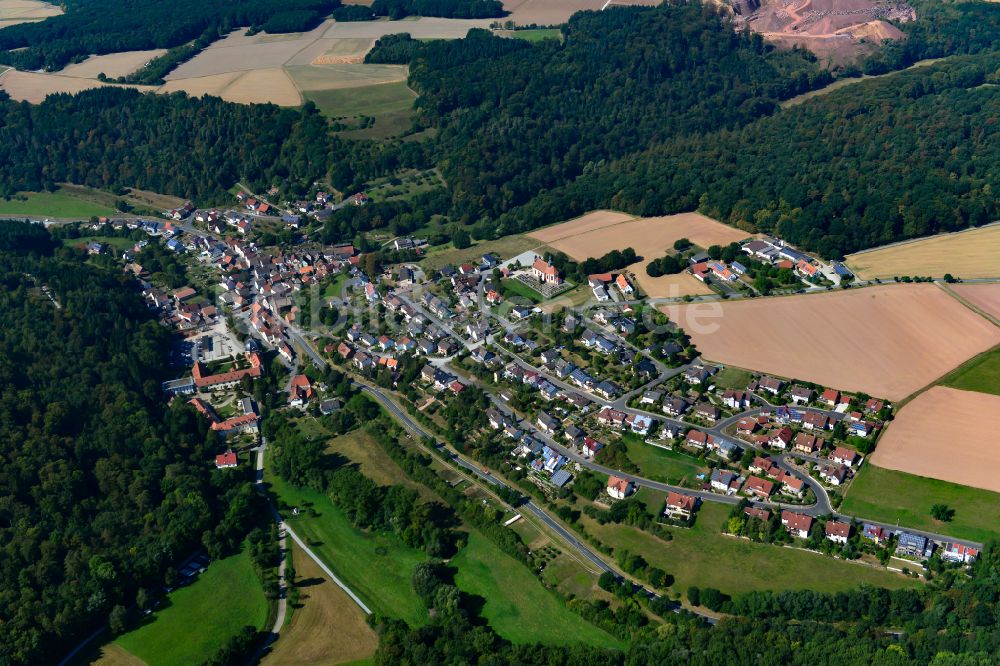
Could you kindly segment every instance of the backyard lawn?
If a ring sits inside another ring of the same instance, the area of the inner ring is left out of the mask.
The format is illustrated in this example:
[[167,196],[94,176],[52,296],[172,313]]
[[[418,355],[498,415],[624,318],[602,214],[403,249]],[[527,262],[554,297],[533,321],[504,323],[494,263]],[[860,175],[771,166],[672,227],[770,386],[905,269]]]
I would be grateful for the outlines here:
[[672,485],[689,485],[696,481],[695,475],[707,473],[707,468],[701,465],[697,459],[687,454],[664,449],[643,442],[639,437],[626,435],[627,453],[628,458],[639,468],[641,476]]
[[467,545],[449,563],[457,569],[456,583],[464,592],[485,598],[482,614],[499,634],[512,642],[527,644],[538,642],[553,645],[573,645],[582,644],[606,647],[619,647],[619,641],[591,624],[571,611],[553,594],[544,588],[524,565],[500,551],[486,538],[472,531]]
[[116,645],[152,666],[184,666],[201,662],[212,655],[229,637],[234,636],[247,624],[262,629],[268,615],[268,604],[248,555],[241,553],[210,564],[194,583],[171,592],[161,608],[151,615],[149,623],[121,636],[115,641]]
[[582,519],[588,532],[595,535],[604,543],[617,549],[625,549],[638,554],[675,577],[674,590],[683,591],[692,586],[716,588],[729,595],[762,590],[810,589],[825,592],[835,592],[854,588],[863,583],[891,588],[919,586],[918,581],[880,569],[805,551],[750,542],[721,534],[720,530],[731,508],[722,504],[704,503],[699,509],[695,526],[690,529],[672,528],[673,540],[665,542],[634,527],[613,524],[599,525],[587,516]]
[[[877,467],[869,463],[864,466],[850,486],[839,510],[843,513],[933,532],[981,542],[1000,537],[1000,495],[989,491]],[[931,505],[939,503],[947,505],[956,512],[950,522],[935,521],[930,514]]]
[[711,381],[717,388],[740,390],[745,390],[752,379],[752,375],[749,371],[733,367],[725,367],[714,376]]
[[[420,625],[426,623],[427,613],[422,603],[413,591],[410,583],[412,572],[417,565],[428,558],[423,552],[406,546],[394,535],[365,532],[354,527],[338,508],[334,506],[325,494],[293,487],[272,474],[266,474],[272,491],[286,506],[299,508],[300,514],[292,517],[290,510],[283,511],[289,524],[323,561],[376,612],[403,619],[412,625]],[[309,503],[318,515],[312,516],[305,510]]]

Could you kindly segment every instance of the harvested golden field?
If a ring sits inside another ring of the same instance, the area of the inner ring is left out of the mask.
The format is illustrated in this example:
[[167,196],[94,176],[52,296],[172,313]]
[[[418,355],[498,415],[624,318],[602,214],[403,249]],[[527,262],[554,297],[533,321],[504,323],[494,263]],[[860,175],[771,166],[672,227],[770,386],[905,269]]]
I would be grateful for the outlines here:
[[36,0],[0,0],[0,29],[22,23],[37,22],[53,16],[57,16],[63,13],[61,8],[53,4]]
[[610,2],[610,0],[503,0],[504,9],[511,14],[502,20],[511,20],[520,25],[551,25],[565,23],[576,11],[589,10],[600,10]]
[[954,284],[949,286],[958,296],[989,315],[1000,320],[1000,283],[990,283],[988,284]]
[[133,655],[120,646],[113,642],[96,649],[91,656],[90,666],[146,666],[146,662]]
[[[321,38],[328,22],[307,33],[303,33],[294,39],[273,40],[271,36],[262,33],[247,37],[244,29],[240,29],[217,41],[190,60],[180,65],[166,77],[168,81],[196,78],[224,73],[262,69],[278,68],[290,63],[304,49],[311,47]],[[325,51],[329,45],[321,45],[320,53]]]
[[283,628],[278,641],[262,661],[265,666],[304,665],[326,665],[347,663],[372,658],[378,643],[377,635],[367,624],[365,614],[342,590],[331,582],[313,560],[306,555],[294,544],[292,550],[301,606],[294,609],[290,622]]
[[607,210],[596,210],[569,221],[546,227],[531,232],[531,236],[543,242],[547,243],[601,229],[605,227],[635,219],[635,216],[619,212]]
[[887,427],[870,461],[877,466],[974,487],[1000,492],[1000,396],[936,386],[921,394],[905,406]]
[[272,68],[252,71],[244,73],[222,90],[219,96],[229,101],[248,104],[263,102],[270,102],[280,106],[296,106],[301,104],[301,97],[295,85],[284,69],[280,68]]
[[845,263],[862,279],[887,278],[898,276],[929,276],[939,278],[948,273],[961,278],[977,278],[1000,277],[1000,224],[959,232],[939,235],[849,255]]
[[325,50],[322,54],[314,57],[309,64],[317,65],[340,64],[352,64],[363,63],[365,55],[374,46],[374,40],[370,39],[348,39],[320,40]]
[[570,221],[534,232],[530,235],[579,261],[592,257],[599,257],[614,249],[632,248],[648,262],[665,254],[678,239],[686,238],[698,246],[707,247],[716,244],[723,245],[748,238],[750,234],[718,222],[698,213],[685,213],[667,216],[647,218],[634,218],[610,211],[598,211]]
[[81,78],[96,79],[102,72],[109,78],[116,78],[126,76],[142,68],[150,61],[166,53],[166,49],[156,49],[154,50],[123,52],[119,53],[89,57],[82,62],[69,65],[60,71],[59,75]]
[[728,302],[664,306],[662,310],[690,335],[699,352],[710,360],[785,377],[810,381],[830,387],[898,400],[929,384],[969,358],[1000,343],[1000,329],[933,284],[880,285],[879,286],[817,294]]
[[[0,77],[0,90],[6,91],[11,98],[18,101],[27,101],[33,103],[40,103],[48,94],[61,93],[67,93],[74,94],[88,89],[100,87],[107,85],[93,79],[86,79],[47,73],[25,72],[14,70],[9,70]],[[145,86],[130,86],[143,90],[154,90],[157,88]]]
[[706,295],[714,293],[708,286],[687,272],[671,275],[665,275],[654,278],[647,274],[645,268],[650,260],[644,260],[628,267],[627,270],[631,272],[642,291],[651,298],[670,298],[686,296]]

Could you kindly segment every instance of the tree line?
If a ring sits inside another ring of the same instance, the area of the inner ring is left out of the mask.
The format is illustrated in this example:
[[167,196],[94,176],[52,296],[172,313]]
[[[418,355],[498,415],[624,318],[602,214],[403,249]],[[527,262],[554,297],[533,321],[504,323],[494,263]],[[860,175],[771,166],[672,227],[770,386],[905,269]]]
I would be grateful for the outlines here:
[[996,86],[1000,55],[990,54],[950,58],[938,64],[848,86],[737,130],[666,142],[618,162],[598,173],[588,174],[564,190],[547,194],[512,214],[509,227],[534,224],[556,210],[564,217],[609,204],[640,215],[696,210],[741,229],[772,233],[832,259],[871,246],[984,224],[1000,217],[1000,207],[993,193],[1000,184],[996,171],[988,167],[1000,158],[995,119],[1000,92]]
[[[515,645],[498,636],[493,630],[460,613],[434,616],[428,626],[415,630],[401,622],[378,618],[375,623],[381,639],[374,663],[406,666],[429,663],[494,663],[635,666],[650,664],[713,666],[723,664],[770,663],[798,666],[906,665],[975,666],[995,664],[1000,642],[997,608],[1000,573],[1000,547],[993,543],[984,550],[970,577],[952,570],[937,578],[936,584],[921,591],[861,587],[851,592],[824,594],[806,591],[754,592],[731,599],[717,590],[690,588],[687,595],[690,603],[730,613],[712,627],[683,614],[672,614],[663,599],[651,602],[665,625],[651,623],[636,607],[631,588],[606,575],[601,577],[601,587],[620,597],[620,610],[614,611],[605,602],[588,604],[586,611],[596,619],[610,621],[612,629],[630,624],[641,637],[619,651],[583,646]],[[429,575],[428,590],[447,582]]]
[[309,192],[316,180],[328,180],[341,191],[361,190],[366,180],[409,166],[421,167],[427,162],[422,144],[414,142],[386,145],[340,139],[311,103],[299,109],[229,103],[217,98],[194,99],[183,94],[147,95],[130,89],[107,87],[74,95],[54,94],[38,105],[0,101],[0,196],[7,197],[18,191],[52,190],[61,181],[115,191],[129,186],[171,194],[203,202],[224,201],[229,188],[238,180],[265,188],[281,182],[292,196]]

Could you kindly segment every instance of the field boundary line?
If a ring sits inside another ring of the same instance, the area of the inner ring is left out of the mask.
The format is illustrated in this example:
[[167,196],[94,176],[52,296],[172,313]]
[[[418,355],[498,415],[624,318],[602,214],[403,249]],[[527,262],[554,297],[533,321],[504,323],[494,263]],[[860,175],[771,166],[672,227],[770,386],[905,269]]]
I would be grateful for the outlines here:
[[855,257],[885,249],[938,239],[948,238],[973,231],[984,229],[1000,224],[1000,220],[996,220],[986,224],[975,226],[971,226],[967,228],[951,232],[943,232],[931,235],[908,239],[874,247],[860,250],[845,257],[845,262],[851,257]]
[[368,615],[372,615],[371,609],[354,593],[352,589],[339,579],[332,571],[302,540],[287,523],[283,521],[281,526],[293,540],[303,551],[307,555],[316,562],[319,567],[328,575],[335,584],[339,587]]
[[625,220],[587,231],[583,232],[572,233],[549,241],[545,241],[545,243],[555,242],[594,231],[601,230],[636,220],[642,218],[623,211],[618,211],[609,209],[596,209],[582,214],[568,220],[559,221],[549,225],[542,226],[525,233],[526,236],[530,236],[536,240],[542,240],[532,235],[536,232],[543,230],[547,227],[552,227],[570,223],[594,213],[603,211],[630,216],[629,219]]
[[1000,328],[1000,319],[982,309],[970,302],[952,289],[949,285],[936,281],[935,283],[946,293],[966,307],[989,321]]

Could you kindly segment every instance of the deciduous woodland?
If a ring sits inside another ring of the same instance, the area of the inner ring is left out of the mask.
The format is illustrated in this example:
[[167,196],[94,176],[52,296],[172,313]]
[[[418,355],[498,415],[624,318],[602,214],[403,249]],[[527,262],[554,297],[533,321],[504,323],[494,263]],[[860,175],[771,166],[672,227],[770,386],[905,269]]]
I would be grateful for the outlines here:
[[218,447],[204,420],[182,402],[168,408],[161,403],[160,384],[165,374],[168,332],[149,316],[139,294],[117,275],[85,264],[75,250],[58,249],[42,227],[7,222],[0,226],[0,314],[4,322],[0,337],[0,537],[0,663],[54,663],[77,640],[105,622],[112,610],[133,606],[139,588],[158,588],[168,570],[204,544],[217,555],[233,550],[264,514],[258,496],[244,477],[209,471],[204,462]]
[[[830,257],[886,242],[979,224],[999,215],[989,190],[996,187],[994,123],[994,56],[985,53],[856,84],[779,112],[779,101],[830,82],[830,75],[805,51],[777,51],[757,37],[733,33],[713,10],[693,2],[655,8],[624,8],[576,15],[564,28],[565,39],[534,44],[473,31],[467,39],[422,43],[396,36],[380,40],[369,61],[412,62],[410,83],[420,94],[418,127],[438,128],[436,139],[378,144],[337,138],[334,125],[307,106],[300,112],[107,90],[53,97],[36,107],[0,102],[0,194],[39,189],[64,180],[105,188],[133,186],[209,201],[239,180],[259,185],[281,182],[293,196],[321,178],[346,191],[403,167],[440,166],[448,191],[409,210],[409,202],[395,204],[393,225],[404,234],[438,213],[463,226],[476,238],[492,238],[567,218],[603,206],[648,215],[697,209],[749,231],[771,231]],[[976,3],[928,9],[926,18],[912,24],[906,46],[892,45],[877,54],[876,70],[905,65],[920,57],[988,51],[1000,30],[1000,7]],[[335,222],[337,232],[389,223],[352,210]],[[0,39],[14,40],[9,30],[40,30],[36,23],[0,31]],[[127,48],[150,48],[162,42],[147,41]],[[17,57],[49,44],[43,39]]]

